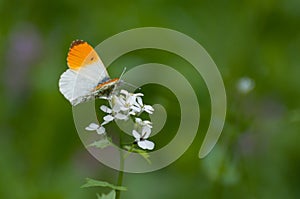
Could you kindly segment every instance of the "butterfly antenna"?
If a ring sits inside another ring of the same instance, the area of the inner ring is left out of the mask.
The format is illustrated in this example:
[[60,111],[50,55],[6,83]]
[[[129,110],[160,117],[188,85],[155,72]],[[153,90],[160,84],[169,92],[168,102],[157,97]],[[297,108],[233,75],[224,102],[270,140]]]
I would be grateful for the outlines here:
[[119,78],[121,80],[123,76],[127,69],[125,66]]
[[123,84],[131,87],[135,89],[136,89],[140,90],[141,88],[129,83],[122,80],[122,78],[127,69],[128,68],[124,67],[123,71],[120,76],[119,79]]

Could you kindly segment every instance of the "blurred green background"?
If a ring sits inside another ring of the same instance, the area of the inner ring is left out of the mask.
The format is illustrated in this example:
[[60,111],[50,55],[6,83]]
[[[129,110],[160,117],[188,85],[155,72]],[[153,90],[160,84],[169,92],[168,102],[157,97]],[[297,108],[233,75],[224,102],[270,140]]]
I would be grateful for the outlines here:
[[[207,129],[210,116],[210,101],[207,89],[200,76],[194,76],[195,72],[184,60],[162,51],[148,50],[133,52],[120,58],[109,70],[112,77],[118,76],[126,65],[128,69],[142,63],[155,62],[171,65],[182,73],[190,81],[197,93],[201,109],[201,118],[199,132],[193,144],[181,158],[167,168],[147,174],[125,174],[124,184],[129,190],[120,196],[125,199],[150,198],[175,199],[192,198],[300,198],[300,133],[300,109],[299,104],[300,76],[300,1],[296,0],[213,1],[144,1],[113,1],[107,2],[94,0],[76,1],[0,0],[0,59],[1,63],[0,144],[0,199],[71,199],[96,198],[96,192],[108,192],[108,190],[95,188],[80,189],[85,177],[106,180],[115,184],[117,177],[117,172],[99,163],[86,151],[77,134],[73,122],[71,106],[58,91],[58,78],[66,68],[66,56],[70,43],[75,39],[83,39],[94,45],[117,33],[133,28],[148,26],[164,27],[179,31],[190,36],[203,45],[218,66],[224,80],[228,102],[228,109],[225,127],[217,145],[205,159],[198,159],[198,152]],[[169,108],[177,103],[166,89],[148,86],[144,88],[145,94],[145,102],[149,104],[161,101]],[[160,136],[155,143],[167,143],[173,136]],[[249,90],[238,87],[245,82],[244,76],[251,82]],[[167,109],[170,117],[179,111],[179,106]],[[174,128],[169,123],[164,130],[172,135]]]

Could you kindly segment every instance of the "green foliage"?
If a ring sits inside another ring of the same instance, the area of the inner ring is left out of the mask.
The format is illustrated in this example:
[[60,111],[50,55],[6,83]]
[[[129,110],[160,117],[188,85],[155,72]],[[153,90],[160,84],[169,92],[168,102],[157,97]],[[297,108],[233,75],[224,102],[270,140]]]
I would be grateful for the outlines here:
[[94,180],[95,179],[86,178],[86,182],[85,184],[81,186],[81,188],[94,187],[108,187],[112,189],[121,191],[125,191],[128,189],[125,187],[121,186],[117,186],[104,181]]
[[100,148],[102,149],[108,147],[106,146],[110,146],[113,145],[111,141],[107,138],[105,139],[101,139],[97,141],[95,141],[89,145],[87,146],[92,147]]
[[102,194],[101,197],[98,193],[97,195],[97,199],[115,199],[116,195],[116,194],[115,190],[112,190],[112,191],[107,194],[108,195]]
[[132,152],[137,153],[143,157],[149,164],[151,164],[151,160],[149,158],[150,156],[148,152],[147,154],[147,151],[142,149],[136,148],[133,146],[124,146],[124,150],[125,149],[129,152],[124,154],[124,159],[132,153]]

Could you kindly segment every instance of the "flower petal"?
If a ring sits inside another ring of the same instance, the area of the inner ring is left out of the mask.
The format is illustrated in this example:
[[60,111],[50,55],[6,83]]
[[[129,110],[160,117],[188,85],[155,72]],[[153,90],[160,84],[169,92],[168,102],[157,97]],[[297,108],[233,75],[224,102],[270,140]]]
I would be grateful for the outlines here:
[[103,112],[111,114],[109,113],[112,113],[112,110],[108,107],[104,105],[101,105],[100,108]]
[[136,112],[132,111],[131,111],[127,114],[132,115],[136,115]]
[[128,111],[130,109],[128,107],[122,106],[119,108],[123,111]]
[[128,118],[128,116],[120,113],[117,113],[115,116],[116,119],[123,120],[127,120]]
[[112,109],[113,109],[113,112],[120,112],[118,111],[122,110],[122,108],[123,106],[119,104],[115,104]]
[[134,131],[133,129],[132,134],[135,138],[138,142],[139,141],[141,137],[141,136],[135,129]]
[[110,99],[110,97],[104,96],[100,96],[99,99],[111,100]]
[[103,117],[104,120],[108,122],[112,121],[113,119],[114,121],[114,117],[111,115],[107,115]]
[[132,95],[136,96],[134,97],[140,97],[145,95],[142,93],[136,93]]
[[119,101],[120,104],[124,106],[126,104],[125,99],[120,96]]
[[97,129],[97,133],[100,135],[105,133],[105,128],[102,126],[101,126]]
[[143,106],[143,102],[141,97],[137,97],[137,101],[140,106]]
[[145,120],[143,121],[144,125],[151,125],[153,123],[147,120]]
[[109,123],[111,121],[105,121],[101,123],[101,126],[103,126]]
[[138,141],[138,146],[143,149],[153,150],[155,145],[152,141],[144,140],[139,142]]
[[131,105],[135,104],[136,100],[136,97],[132,95],[128,96],[128,97],[126,101],[127,104]]
[[147,127],[149,126],[144,126],[142,129],[142,135],[143,139],[145,139],[149,138],[149,137],[151,133],[151,128]]
[[142,122],[141,118],[136,117],[135,120],[135,122],[140,124]]
[[95,123],[90,123],[92,124],[88,124],[90,125],[84,129],[86,130],[91,131],[93,131],[99,128],[99,125]]
[[131,107],[132,111],[137,112],[137,113],[141,111],[141,108],[136,106],[131,106],[130,109]]
[[120,92],[120,93],[125,95],[126,96],[129,94],[127,90],[123,90],[123,88]]
[[147,113],[152,114],[154,112],[154,108],[153,107],[149,105],[145,105],[144,108],[144,109]]

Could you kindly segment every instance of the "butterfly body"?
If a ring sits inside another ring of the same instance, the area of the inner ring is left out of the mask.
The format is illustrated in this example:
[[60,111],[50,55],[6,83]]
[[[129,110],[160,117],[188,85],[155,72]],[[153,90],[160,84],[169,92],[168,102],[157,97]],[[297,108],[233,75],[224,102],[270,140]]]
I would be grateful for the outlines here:
[[113,79],[109,79],[102,83],[99,83],[94,89],[95,97],[100,97],[98,98],[105,97],[109,97],[113,92],[117,85],[117,84],[120,80],[119,78],[115,78]]
[[80,40],[76,40],[72,42],[69,50],[67,58],[67,63],[69,68],[61,76],[59,82],[59,87],[60,91],[64,96],[74,106],[78,104],[92,99],[96,97],[109,97],[119,82],[119,78],[111,79],[108,74],[105,67],[97,53],[87,42]]

